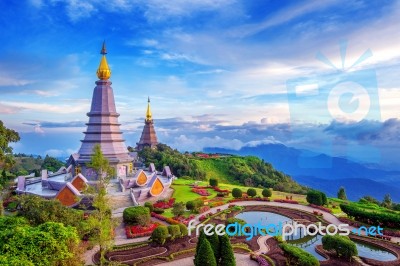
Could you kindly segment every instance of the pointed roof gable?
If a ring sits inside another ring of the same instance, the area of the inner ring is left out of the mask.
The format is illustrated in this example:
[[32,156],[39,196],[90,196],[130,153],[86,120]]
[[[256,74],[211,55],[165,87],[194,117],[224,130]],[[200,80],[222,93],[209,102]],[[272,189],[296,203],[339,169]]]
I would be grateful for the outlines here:
[[151,173],[156,172],[156,169],[154,163],[150,163],[148,171]]
[[155,174],[154,174],[147,186],[149,188],[150,188],[149,192],[150,196],[154,196],[152,197],[158,196],[162,194],[165,188],[164,184],[162,182],[159,177]]
[[169,166],[165,166],[163,169],[162,175],[168,177],[169,177],[173,176]]
[[56,195],[55,198],[59,200],[63,205],[68,206],[73,206],[77,204],[79,202],[81,194],[70,182],[67,182],[59,191]]

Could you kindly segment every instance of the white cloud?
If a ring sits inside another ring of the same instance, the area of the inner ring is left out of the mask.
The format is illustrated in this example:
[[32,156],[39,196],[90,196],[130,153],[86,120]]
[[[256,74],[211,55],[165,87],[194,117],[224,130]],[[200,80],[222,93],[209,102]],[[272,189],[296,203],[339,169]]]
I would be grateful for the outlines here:
[[88,110],[89,110],[89,106],[87,105],[75,105],[57,104],[39,103],[8,101],[10,102],[0,102],[1,105],[12,108],[17,108],[26,110],[35,111],[41,113],[55,113],[62,114],[79,113],[83,113]]

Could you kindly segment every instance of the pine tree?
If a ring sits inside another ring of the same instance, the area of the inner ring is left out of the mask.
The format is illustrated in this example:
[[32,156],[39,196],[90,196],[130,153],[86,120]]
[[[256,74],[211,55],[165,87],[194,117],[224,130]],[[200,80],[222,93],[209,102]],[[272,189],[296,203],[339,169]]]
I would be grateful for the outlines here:
[[390,208],[388,209],[392,208],[392,202],[393,204],[390,194],[386,194],[384,197],[384,200],[383,200],[381,205],[386,208]]
[[347,200],[347,196],[345,190],[345,188],[344,187],[340,187],[339,192],[338,190],[337,196],[338,198],[343,200]]
[[206,239],[206,237],[203,231],[200,231],[200,235],[199,235],[196,247],[196,250],[194,259],[194,263],[196,266],[196,262],[198,259],[200,254],[199,251],[201,245]]
[[220,243],[218,235],[215,232],[211,235],[206,237],[210,244],[213,250],[214,255],[217,263],[219,262],[220,258]]
[[217,266],[216,260],[214,256],[213,250],[209,242],[205,237],[203,241],[198,243],[199,248],[198,251],[199,253],[195,259],[194,265],[197,266]]
[[219,237],[220,246],[220,250],[221,258],[219,265],[222,266],[236,266],[236,263],[233,251],[228,235],[225,234]]

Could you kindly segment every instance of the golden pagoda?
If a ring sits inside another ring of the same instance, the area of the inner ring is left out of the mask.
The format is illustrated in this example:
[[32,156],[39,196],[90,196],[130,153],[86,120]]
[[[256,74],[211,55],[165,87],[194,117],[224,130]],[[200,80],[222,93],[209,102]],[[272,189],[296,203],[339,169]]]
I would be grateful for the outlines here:
[[99,67],[97,70],[97,75],[100,80],[107,80],[109,79],[111,75],[111,71],[108,65],[106,58],[107,51],[106,49],[105,42],[104,40],[102,48],[100,52],[103,56],[102,56]]

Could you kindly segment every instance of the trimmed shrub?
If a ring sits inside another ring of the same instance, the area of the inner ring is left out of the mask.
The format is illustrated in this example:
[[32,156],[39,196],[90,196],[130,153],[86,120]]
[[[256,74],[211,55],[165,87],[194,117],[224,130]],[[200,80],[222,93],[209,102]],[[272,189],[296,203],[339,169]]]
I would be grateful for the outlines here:
[[247,191],[247,195],[251,197],[255,197],[257,195],[257,191],[253,188],[249,188]]
[[174,215],[175,216],[180,216],[184,214],[185,212],[185,204],[182,202],[178,202],[180,203],[174,203],[173,207],[172,212]]
[[263,189],[262,193],[263,197],[271,197],[272,195],[272,193],[270,189],[266,188],[264,189]]
[[123,219],[126,224],[137,225],[145,226],[150,223],[150,213],[149,208],[141,206],[137,206],[133,207],[130,207],[126,208],[123,212]]
[[161,208],[154,208],[153,211],[154,213],[161,214],[165,212],[165,210]]
[[149,208],[150,213],[151,212],[155,211],[154,210],[153,204],[149,202],[145,202],[144,204],[144,208],[145,207]]
[[186,209],[191,211],[195,209],[195,205],[194,201],[188,201],[186,204]]
[[167,228],[170,235],[171,240],[175,240],[174,239],[181,236],[180,228],[179,225],[169,225]]
[[318,191],[314,190],[310,190],[307,194],[307,195],[306,199],[308,203],[313,204],[320,206],[327,204],[327,198],[325,193]]
[[188,231],[187,226],[181,223],[178,224],[178,225],[180,229],[181,235],[183,237],[188,235]]
[[158,226],[153,232],[150,238],[152,241],[161,245],[163,245],[165,242],[169,234],[168,232],[168,228],[165,226]]
[[319,262],[314,256],[300,248],[284,243],[279,244],[279,245],[284,252],[287,258],[287,265],[291,265],[310,266],[319,266],[320,264]]
[[238,198],[242,197],[243,192],[242,191],[242,190],[238,188],[234,188],[232,191],[232,195],[234,198]]
[[333,250],[336,252],[337,256],[345,259],[349,261],[351,261],[352,256],[354,256],[358,255],[358,250],[357,252],[356,244],[350,240],[351,239],[347,236],[335,235],[325,235],[322,239],[323,248],[326,250]]
[[214,178],[210,178],[209,181],[209,185],[213,187],[217,187],[218,185],[218,180]]

